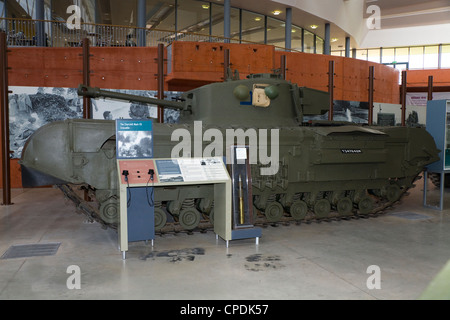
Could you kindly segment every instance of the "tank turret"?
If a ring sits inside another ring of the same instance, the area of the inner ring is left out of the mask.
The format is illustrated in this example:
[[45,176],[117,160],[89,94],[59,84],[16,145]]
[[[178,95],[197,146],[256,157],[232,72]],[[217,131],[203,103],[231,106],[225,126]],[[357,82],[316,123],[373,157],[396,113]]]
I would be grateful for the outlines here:
[[151,104],[181,110],[179,123],[190,123],[194,121],[201,121],[206,125],[225,125],[246,127],[251,121],[253,126],[296,126],[302,123],[304,115],[323,115],[328,111],[329,93],[305,87],[300,87],[288,81],[284,80],[277,74],[254,74],[243,80],[235,80],[218,83],[214,83],[197,88],[184,93],[181,98],[181,102],[164,100],[120,93],[80,85],[78,92],[79,95],[95,98],[100,97]]

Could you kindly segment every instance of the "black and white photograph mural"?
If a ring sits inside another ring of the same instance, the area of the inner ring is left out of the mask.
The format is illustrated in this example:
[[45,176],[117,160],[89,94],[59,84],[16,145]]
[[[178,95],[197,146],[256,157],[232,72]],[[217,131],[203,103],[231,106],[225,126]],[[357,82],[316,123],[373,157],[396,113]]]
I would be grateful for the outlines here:
[[[361,124],[367,124],[368,120],[368,102],[350,101],[334,100],[334,108],[333,121],[343,121]],[[405,121],[407,126],[414,127],[426,127],[426,117],[427,93],[408,93],[407,97]],[[373,119],[374,123],[383,126],[400,126],[402,122],[401,117],[401,104],[396,104],[380,103],[374,102],[373,115]],[[438,92],[433,94],[433,100],[450,100],[450,93],[444,92]],[[313,116],[305,117],[303,121],[314,120],[328,120],[328,112],[321,116]]]
[[[120,100],[116,100],[107,98],[98,98],[92,100],[93,119],[100,119],[112,120],[121,119],[140,119],[157,118],[157,107],[155,106],[134,102],[128,102]],[[131,90],[125,90],[105,89],[107,90],[125,94],[136,95],[153,98],[157,98],[157,91]],[[164,123],[178,123],[179,111],[174,109],[164,108]],[[180,92],[165,92],[166,100],[178,99],[182,93]]]
[[[334,111],[333,114],[333,121],[343,121],[357,123],[367,123],[368,119],[368,102],[351,101],[335,100],[333,104]],[[328,120],[328,111],[326,114],[319,116],[305,116],[303,121],[316,120]]]
[[[40,127],[54,121],[69,119],[83,118],[83,99],[77,93],[77,88],[39,87],[10,86],[9,103],[10,129],[10,149],[12,152],[11,157],[15,159],[20,159],[22,150],[25,143],[29,136]],[[157,107],[139,103],[100,98],[98,99],[92,99],[92,115],[93,119],[104,119],[108,120],[125,119],[140,119],[157,118]],[[179,111],[165,108],[164,113],[164,123],[178,123]],[[110,90],[112,91],[155,98],[158,91],[131,90]],[[165,92],[167,100],[175,99],[181,96],[181,92]]]
[[78,97],[76,88],[55,88],[33,87],[8,87],[12,92],[9,96],[10,139],[10,150],[12,151],[11,158],[20,158],[23,147],[29,136],[40,127],[50,122],[72,118],[81,118],[83,113],[82,106],[82,100]]

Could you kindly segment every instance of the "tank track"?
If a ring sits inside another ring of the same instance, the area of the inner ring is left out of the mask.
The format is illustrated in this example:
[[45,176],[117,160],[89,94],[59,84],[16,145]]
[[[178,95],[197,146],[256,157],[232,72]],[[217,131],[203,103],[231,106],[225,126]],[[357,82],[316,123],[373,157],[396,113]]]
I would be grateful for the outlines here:
[[[294,223],[299,224],[303,223],[322,222],[357,219],[362,218],[372,218],[380,216],[393,208],[396,204],[400,203],[404,196],[409,195],[408,191],[414,186],[414,182],[421,178],[419,175],[412,179],[413,182],[410,187],[402,189],[400,195],[396,201],[389,201],[381,197],[373,196],[376,200],[375,201],[373,210],[368,213],[363,214],[359,213],[357,209],[353,209],[352,215],[344,216],[339,215],[337,211],[332,210],[328,216],[323,218],[317,218],[310,210],[304,219],[298,220],[295,219],[285,212],[282,218],[275,222],[268,221],[264,214],[259,211],[255,216],[254,225],[265,228],[270,225],[287,224]],[[71,184],[58,185],[58,187],[68,199],[74,204],[78,212],[84,214],[90,222],[96,222],[100,224],[103,229],[110,228],[117,231],[118,225],[116,224],[107,223],[101,219],[97,209],[95,207],[97,202],[84,200],[73,188]],[[208,231],[212,231],[215,228],[206,215],[203,215],[204,218],[195,229],[191,230],[184,229],[178,222],[167,222],[165,226],[155,233],[161,235],[165,234],[185,232],[189,234],[196,232],[204,233]],[[89,191],[89,186],[84,185],[76,187],[80,190]]]

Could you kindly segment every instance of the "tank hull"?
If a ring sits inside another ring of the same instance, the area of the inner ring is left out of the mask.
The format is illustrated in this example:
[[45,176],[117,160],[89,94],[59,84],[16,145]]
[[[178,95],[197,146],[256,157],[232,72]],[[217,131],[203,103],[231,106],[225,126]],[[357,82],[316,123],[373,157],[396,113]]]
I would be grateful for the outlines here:
[[[267,175],[261,173],[268,165],[262,165],[260,161],[251,165],[253,202],[264,221],[274,222],[286,219],[301,220],[374,213],[395,202],[412,186],[414,181],[426,165],[437,160],[438,151],[432,138],[423,128],[392,127],[364,127],[355,125],[331,126],[268,127],[266,132],[278,132],[277,146],[272,145],[271,134],[264,138],[258,134],[258,143],[269,141],[269,153],[278,150],[278,156],[273,158],[276,163],[277,172]],[[115,122],[103,120],[68,120],[52,123],[37,130],[24,147],[20,164],[26,168],[23,173],[24,186],[36,186],[40,184],[76,185],[83,186],[96,201],[89,204],[90,217],[107,226],[116,227],[118,219],[118,210],[110,210],[119,206],[119,196],[115,152]],[[209,185],[202,186],[169,188],[157,187],[154,194],[157,213],[168,223],[157,224],[158,231],[177,224],[180,215],[186,208],[195,208],[206,224],[213,219],[213,188]],[[172,141],[175,130],[182,129],[194,139],[198,139],[199,129],[193,125],[179,125],[154,123],[154,158],[170,158],[179,141]],[[202,154],[208,151],[211,141],[203,141],[203,133],[211,127],[201,127]],[[218,156],[226,155],[230,146],[224,140],[222,149],[207,155]],[[214,126],[225,137],[228,128]],[[28,175],[44,175],[45,179],[31,179]],[[197,152],[192,141],[189,157]],[[182,225],[180,229],[192,229],[199,226]],[[261,128],[243,128],[247,133],[249,129],[259,133]],[[64,187],[63,191],[69,195],[73,189]]]

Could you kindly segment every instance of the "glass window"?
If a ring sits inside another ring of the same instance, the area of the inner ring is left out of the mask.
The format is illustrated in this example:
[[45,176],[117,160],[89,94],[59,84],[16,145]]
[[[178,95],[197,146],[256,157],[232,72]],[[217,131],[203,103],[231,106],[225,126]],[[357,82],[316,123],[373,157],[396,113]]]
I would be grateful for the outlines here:
[[[174,33],[175,29],[175,0],[146,0],[146,17],[145,28],[147,29],[146,36],[146,46],[156,46],[160,43],[169,43],[175,40],[176,37]],[[139,37],[143,36],[142,30],[138,29],[135,39],[131,33],[131,39],[127,36],[127,45],[134,45],[134,40],[138,44],[142,44]]]
[[316,53],[319,54],[323,54],[324,50],[324,40],[322,38],[318,37],[316,37]]
[[[0,0],[0,16],[1,18],[5,18],[6,11],[5,2],[2,0]],[[0,23],[0,31],[6,31],[6,22],[5,20],[1,20]]]
[[6,4],[7,10],[6,9],[7,16],[8,18],[27,19],[36,19],[34,0],[6,0]]
[[380,49],[369,49],[368,52],[368,61],[379,63],[381,62],[380,59]]
[[[283,21],[269,17],[267,19],[267,44],[272,45],[283,48],[285,48],[285,24]],[[291,34],[294,38],[295,33]],[[301,38],[301,29],[300,31],[300,40]],[[300,45],[301,47],[301,42]]]
[[[36,23],[27,20],[30,19],[37,19],[35,7],[35,0],[8,0],[4,1],[1,1],[1,11],[2,17],[13,18],[14,20],[5,21],[0,27],[7,32],[8,38],[8,44],[11,45],[28,46],[36,44]],[[48,15],[50,9],[48,0],[44,0],[44,20]],[[44,32],[48,33],[48,28],[44,24]]]
[[409,48],[396,48],[395,53],[395,61],[398,63],[408,63],[409,61]]
[[424,67],[424,47],[411,47],[410,49],[410,53],[409,68],[412,69],[423,69]]
[[340,50],[338,51],[332,51],[331,54],[333,56],[345,56],[345,51]]
[[[224,9],[223,5],[212,4],[212,35],[222,37],[224,36]],[[236,40],[230,42],[239,43],[239,34],[240,32],[239,28],[239,24],[240,14],[239,9],[231,8],[230,17],[230,37]],[[222,41],[222,39],[218,39],[217,41]]]
[[450,45],[443,45],[442,48],[441,64],[441,68],[450,68]]
[[406,70],[407,70],[407,64],[405,63],[399,63],[395,65],[395,69],[399,70],[400,72]]
[[127,1],[119,0],[115,0],[103,1],[97,0],[97,11],[98,23],[103,24],[113,25],[120,26],[131,26],[135,27],[137,25],[136,20],[137,22],[137,0],[131,0]]
[[304,30],[304,52],[309,53],[314,53],[314,45],[315,47],[314,38],[314,34],[306,30]]
[[[230,42],[234,42],[239,43],[240,41],[240,9],[235,8],[231,8],[230,19],[230,37],[236,39],[236,40]],[[221,6],[221,10],[220,14],[222,19],[218,19],[218,22],[220,22],[221,30],[222,35],[224,31],[223,19],[224,11],[223,6]]]
[[254,42],[264,44],[264,16],[259,14],[242,10],[242,40]]
[[393,48],[383,48],[382,51],[382,63],[393,63],[395,60],[395,49]]
[[425,69],[438,68],[439,50],[439,46],[428,46],[424,48],[424,67]]
[[177,16],[177,25],[178,31],[196,33],[207,35],[209,35],[210,21],[210,3],[208,2],[193,0],[185,0],[181,1],[178,1]]
[[367,60],[368,56],[368,54],[366,49],[362,49],[360,50],[356,50],[356,59],[365,60]]
[[123,46],[128,45],[127,43],[132,42],[136,45],[135,39],[136,37],[134,28],[137,26],[137,0],[131,0],[126,2],[119,0],[112,0],[106,1],[100,0],[96,0],[96,6],[97,10],[95,20],[101,26],[95,26],[93,30],[89,30],[92,39],[92,43],[97,46]]
[[147,0],[146,5],[146,19],[147,17],[146,26],[147,29],[154,29],[171,31],[175,31],[175,0]]
[[292,27],[291,40],[291,49],[293,49],[301,52],[302,50],[302,30],[300,27],[294,26]]

